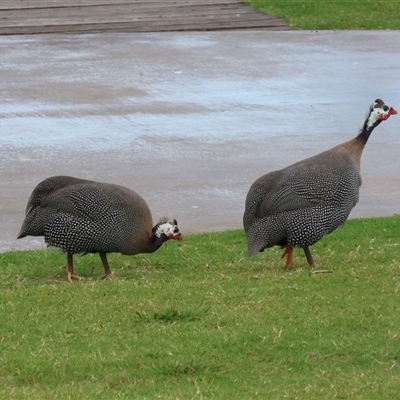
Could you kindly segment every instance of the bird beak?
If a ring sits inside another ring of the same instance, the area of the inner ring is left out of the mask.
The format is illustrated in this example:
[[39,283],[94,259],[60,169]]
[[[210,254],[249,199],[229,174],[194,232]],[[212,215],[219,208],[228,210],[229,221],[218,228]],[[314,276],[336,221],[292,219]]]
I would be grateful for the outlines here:
[[397,113],[397,111],[392,107],[391,106],[389,110],[386,114],[382,114],[379,116],[380,120],[384,121],[388,119],[391,115],[396,115]]
[[183,237],[181,233],[180,232],[174,235],[174,234],[169,235],[169,238],[172,239],[180,241],[184,240],[183,239]]

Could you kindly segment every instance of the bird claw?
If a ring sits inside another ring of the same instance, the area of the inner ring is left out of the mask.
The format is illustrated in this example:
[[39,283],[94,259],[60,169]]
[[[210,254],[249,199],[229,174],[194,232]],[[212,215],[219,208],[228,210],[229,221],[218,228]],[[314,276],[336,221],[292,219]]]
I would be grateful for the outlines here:
[[[84,279],[84,278],[78,275],[73,272],[67,272],[68,276],[68,281],[70,281],[70,283],[73,279],[80,280]],[[92,267],[92,268],[88,276],[90,278],[92,278],[94,274],[95,268],[96,267]],[[69,265],[65,265],[60,267],[62,269],[66,269],[67,271],[68,266]]]
[[76,280],[82,280],[83,278],[73,272],[68,272],[67,277],[68,277],[68,281],[71,282],[75,279]]
[[106,279],[112,279],[113,275],[114,274],[110,273],[108,274],[103,274],[101,277],[101,279],[105,280]]

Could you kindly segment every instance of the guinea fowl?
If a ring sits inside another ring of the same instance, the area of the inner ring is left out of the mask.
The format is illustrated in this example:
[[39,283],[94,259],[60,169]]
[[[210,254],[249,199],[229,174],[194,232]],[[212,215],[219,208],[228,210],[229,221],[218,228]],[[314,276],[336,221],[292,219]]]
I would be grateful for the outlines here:
[[69,281],[81,278],[74,273],[73,264],[73,254],[99,253],[104,269],[104,277],[111,277],[111,270],[107,260],[107,253],[116,252],[126,255],[133,255],[141,253],[151,253],[155,251],[166,241],[170,239],[183,240],[175,219],[170,220],[163,218],[153,227],[151,212],[144,199],[137,193],[127,188],[115,184],[103,183],[66,176],[55,176],[46,179],[37,185],[31,195],[26,208],[26,215],[17,239],[30,235],[35,236],[44,236],[47,245],[60,248],[67,253],[67,272]]
[[326,234],[330,233],[345,222],[359,198],[359,189],[361,185],[360,166],[361,155],[371,133],[382,122],[398,112],[385,104],[381,99],[377,99],[371,107],[361,130],[357,137],[319,154],[296,163],[283,169],[271,172],[257,179],[251,186],[246,198],[243,222],[248,244],[248,257],[278,244],[284,251],[282,258],[286,257],[286,267],[293,264],[293,247],[303,248],[308,262],[310,266],[315,265],[309,247],[317,242]]

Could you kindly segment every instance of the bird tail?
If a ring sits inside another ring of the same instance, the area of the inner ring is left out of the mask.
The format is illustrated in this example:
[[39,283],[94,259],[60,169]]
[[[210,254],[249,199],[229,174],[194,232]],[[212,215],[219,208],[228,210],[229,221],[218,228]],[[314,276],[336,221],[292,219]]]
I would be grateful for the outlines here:
[[280,243],[286,236],[284,224],[277,220],[278,216],[267,216],[269,217],[260,218],[255,221],[250,228],[246,232],[248,244],[248,257],[251,257],[267,248],[269,248]]
[[29,235],[32,236],[44,236],[44,227],[47,220],[47,214],[44,210],[39,207],[32,207],[28,212],[24,220],[20,230],[18,234],[17,239],[25,237]]

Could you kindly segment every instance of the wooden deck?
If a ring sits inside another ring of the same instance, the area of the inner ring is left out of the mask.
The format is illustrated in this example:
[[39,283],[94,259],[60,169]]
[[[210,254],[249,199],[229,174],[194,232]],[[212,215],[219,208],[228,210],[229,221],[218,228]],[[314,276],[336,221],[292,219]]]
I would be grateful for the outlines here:
[[90,33],[110,31],[127,32],[197,31],[239,29],[288,30],[289,26],[285,21],[257,11],[252,7],[246,5],[239,0],[107,0],[0,0],[0,35],[55,33]]

